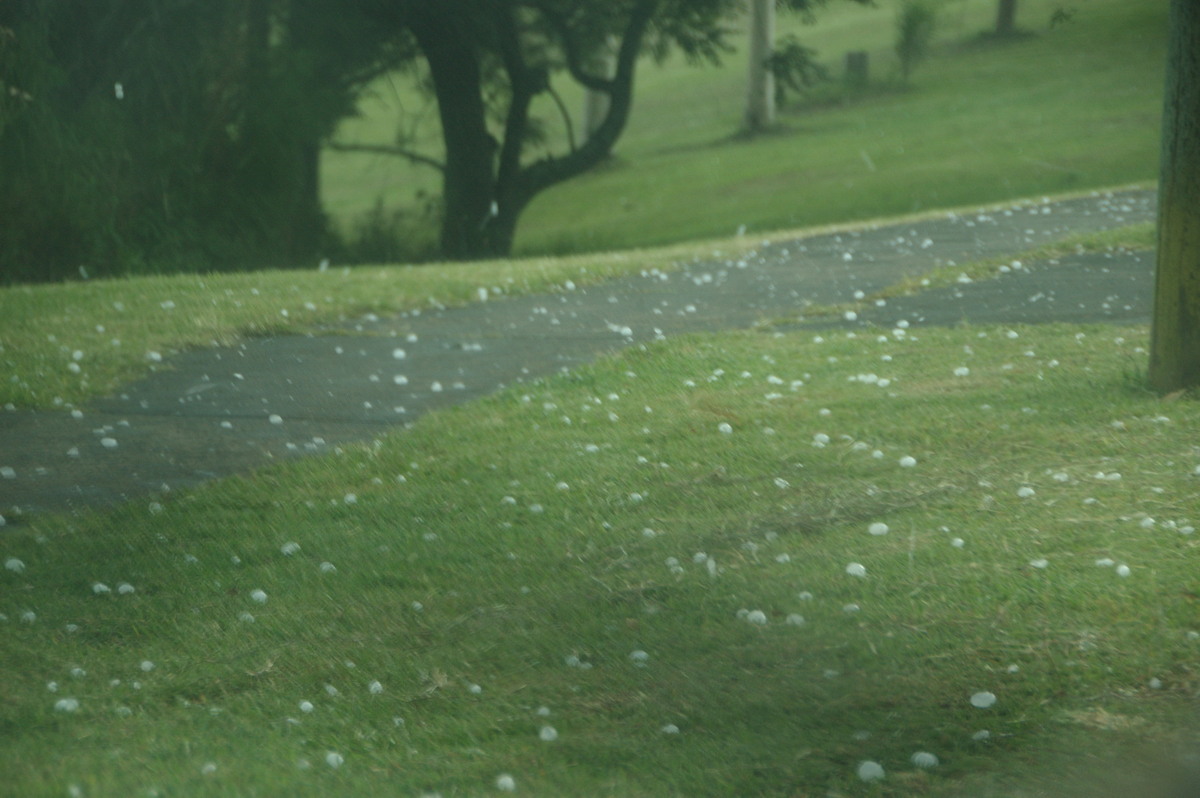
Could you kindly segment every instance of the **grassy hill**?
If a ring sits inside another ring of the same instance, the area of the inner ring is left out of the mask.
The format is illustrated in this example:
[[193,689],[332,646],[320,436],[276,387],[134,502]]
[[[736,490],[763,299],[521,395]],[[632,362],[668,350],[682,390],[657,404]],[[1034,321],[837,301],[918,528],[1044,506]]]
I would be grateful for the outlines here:
[[[781,20],[779,35],[791,32],[819,52],[835,81],[782,111],[778,132],[750,140],[737,136],[744,108],[744,54],[732,53],[722,67],[693,67],[676,58],[662,65],[643,63],[631,122],[609,165],[541,196],[527,212],[518,231],[517,254],[544,254],[650,245],[731,234],[744,225],[748,231],[774,230],[1155,179],[1166,28],[1166,5],[1156,0],[1091,0],[1075,5],[1069,22],[1050,27],[1051,14],[1064,5],[1056,0],[1023,0],[1017,20],[1029,35],[1001,42],[979,35],[991,25],[995,0],[948,0],[941,5],[933,51],[907,86],[900,83],[893,49],[897,3],[887,0],[870,9],[847,3],[830,5],[811,26],[792,16]],[[421,197],[438,192],[437,172],[384,156],[327,152],[322,173],[327,208],[346,230],[376,206],[415,212]],[[437,155],[436,109],[411,88],[411,77],[394,76],[380,83],[362,105],[362,117],[345,122],[337,137],[342,142],[391,143],[399,126],[410,132],[414,143]],[[873,86],[860,93],[848,93],[839,82],[847,50],[869,51]],[[427,222],[419,222],[407,233],[414,250],[433,238]],[[560,90],[570,109],[582,108],[581,95],[564,83]],[[541,111],[554,132],[557,114],[548,99]]]

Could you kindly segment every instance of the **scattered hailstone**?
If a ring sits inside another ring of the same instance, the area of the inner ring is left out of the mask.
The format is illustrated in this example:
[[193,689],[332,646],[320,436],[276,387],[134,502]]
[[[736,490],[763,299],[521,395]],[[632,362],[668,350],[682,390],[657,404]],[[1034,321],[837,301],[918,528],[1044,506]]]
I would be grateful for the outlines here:
[[932,768],[938,766],[939,760],[937,756],[932,753],[923,751],[920,751],[913,754],[910,759],[913,765],[919,768],[926,769]]
[[99,595],[105,595],[111,593],[111,589],[105,584],[98,582],[93,584],[92,589],[94,594]]
[[762,610],[752,610],[746,614],[745,619],[752,624],[761,625],[765,625],[767,622],[767,616]]
[[1117,567],[1116,570],[1117,575],[1124,578],[1130,576],[1131,570],[1128,565],[1122,564]]
[[1035,490],[1028,486],[1024,486],[1019,488],[1017,492],[1017,496],[1021,498],[1029,498],[1035,495]]
[[10,558],[5,561],[5,567],[6,569],[15,573],[20,573],[24,571],[26,567],[24,562],[17,558]]
[[112,449],[117,448],[118,444],[117,440],[111,437],[103,437],[100,441],[101,445],[106,448]]
[[1044,558],[1040,558],[1029,561],[1029,564],[1031,567],[1039,569],[1044,569],[1048,567],[1048,560]]
[[846,566],[845,572],[851,576],[860,577],[866,577],[866,567],[860,563],[852,562]]
[[629,659],[635,666],[644,667],[648,662],[650,658],[649,654],[643,650],[635,650],[629,654]]
[[787,625],[800,626],[805,625],[805,619],[803,615],[792,613],[787,616],[786,621]]
[[283,419],[280,415],[276,414],[271,414],[268,418],[269,423],[276,425],[280,425],[283,423]]
[[899,459],[899,466],[908,468],[915,466],[917,462],[914,457],[909,456],[905,456]]
[[149,672],[155,669],[155,664],[151,661],[145,660],[140,663],[140,669],[144,672]]
[[541,727],[539,733],[539,738],[545,742],[552,742],[558,739],[558,733],[554,727],[548,725]]
[[887,534],[889,531],[889,526],[885,523],[879,522],[875,522],[869,525],[868,530],[869,534],[876,536],[881,536]]
[[724,434],[730,434],[734,431],[730,424],[723,422],[718,427],[718,431]]
[[961,538],[956,537],[950,541],[951,545],[956,548],[963,548],[965,545],[965,541]]
[[963,366],[955,368],[953,372],[956,377],[962,377],[969,376],[970,372],[970,368]]
[[368,689],[371,694],[377,695],[383,693],[383,687],[381,683],[377,679],[369,684]]
[[280,549],[281,553],[286,556],[291,556],[300,551],[300,545],[294,542],[289,542],[282,545]]
[[78,700],[74,698],[62,698],[55,702],[54,709],[57,711],[71,713],[78,711],[80,705]]
[[500,774],[495,781],[495,785],[498,790],[508,792],[516,791],[516,784],[514,778],[508,774]]
[[261,604],[265,604],[268,598],[266,593],[260,589],[256,589],[250,592],[250,598],[254,601]]
[[970,698],[971,705],[977,708],[984,709],[992,707],[996,702],[996,697],[992,692],[983,691],[973,694]]
[[325,760],[327,765],[332,768],[339,768],[344,762],[344,758],[341,754],[331,751],[326,754]]
[[305,713],[310,713],[314,711],[314,705],[310,701],[304,700],[300,702],[298,706],[301,711]]
[[674,724],[667,724],[662,727],[660,731],[665,734],[679,734],[680,731],[678,726]]
[[972,735],[972,740],[978,742],[982,742],[986,741],[990,739],[991,735],[990,731],[986,730],[979,730]]
[[326,561],[319,564],[319,570],[323,573],[333,573],[337,571],[336,567],[330,562]]
[[885,776],[884,768],[877,762],[868,760],[859,763],[856,771],[859,779],[865,782],[877,781],[883,779]]
[[1095,561],[1095,565],[1099,567],[1111,567],[1115,565],[1115,561],[1110,558],[1100,558]]

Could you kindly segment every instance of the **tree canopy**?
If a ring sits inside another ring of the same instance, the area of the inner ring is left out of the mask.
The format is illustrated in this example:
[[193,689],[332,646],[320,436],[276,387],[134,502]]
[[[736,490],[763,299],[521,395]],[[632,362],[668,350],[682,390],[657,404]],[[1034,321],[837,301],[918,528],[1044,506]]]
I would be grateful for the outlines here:
[[[0,280],[48,279],[82,270],[93,275],[192,267],[200,269],[285,264],[314,255],[327,239],[317,180],[320,149],[341,119],[354,113],[358,95],[375,77],[401,66],[423,70],[437,100],[444,140],[441,252],[450,259],[507,254],[522,210],[543,189],[586,171],[608,157],[628,121],[639,58],[680,51],[692,62],[715,62],[728,50],[732,21],[744,11],[744,0],[205,0],[5,0],[0,15]],[[530,111],[534,98],[552,93],[556,74],[609,98],[601,121],[555,155],[531,156],[538,126]],[[810,12],[826,0],[780,0],[783,6]]]

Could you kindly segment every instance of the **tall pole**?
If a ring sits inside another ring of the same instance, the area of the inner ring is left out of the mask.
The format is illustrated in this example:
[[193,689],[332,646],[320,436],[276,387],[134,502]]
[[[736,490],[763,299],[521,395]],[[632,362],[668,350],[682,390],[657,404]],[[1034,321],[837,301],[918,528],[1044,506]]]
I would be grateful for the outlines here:
[[1172,0],[1162,132],[1159,191],[1155,301],[1151,339],[1149,382],[1154,389],[1165,392],[1200,387],[1200,2],[1196,0]]
[[775,19],[775,0],[749,0],[750,6],[749,33],[749,75],[746,126],[751,132],[761,131],[775,123],[774,77],[766,62],[773,50]]

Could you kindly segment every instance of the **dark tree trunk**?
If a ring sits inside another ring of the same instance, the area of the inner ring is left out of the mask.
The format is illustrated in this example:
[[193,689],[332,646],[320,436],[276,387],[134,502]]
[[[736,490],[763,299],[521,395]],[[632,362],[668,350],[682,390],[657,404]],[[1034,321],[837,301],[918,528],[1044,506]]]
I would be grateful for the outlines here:
[[1200,387],[1200,4],[1194,0],[1172,0],[1160,167],[1155,305],[1152,328],[1149,379],[1153,388],[1165,392]]
[[999,36],[1006,36],[1015,33],[1015,21],[1017,0],[999,0],[996,27],[996,34]]
[[485,232],[493,217],[495,141],[487,130],[485,108],[481,90],[481,68],[471,24],[454,2],[440,2],[427,4],[410,18],[410,28],[428,62],[434,85],[446,149],[443,191],[444,208],[440,241],[442,255],[449,259],[472,259],[492,254]]

